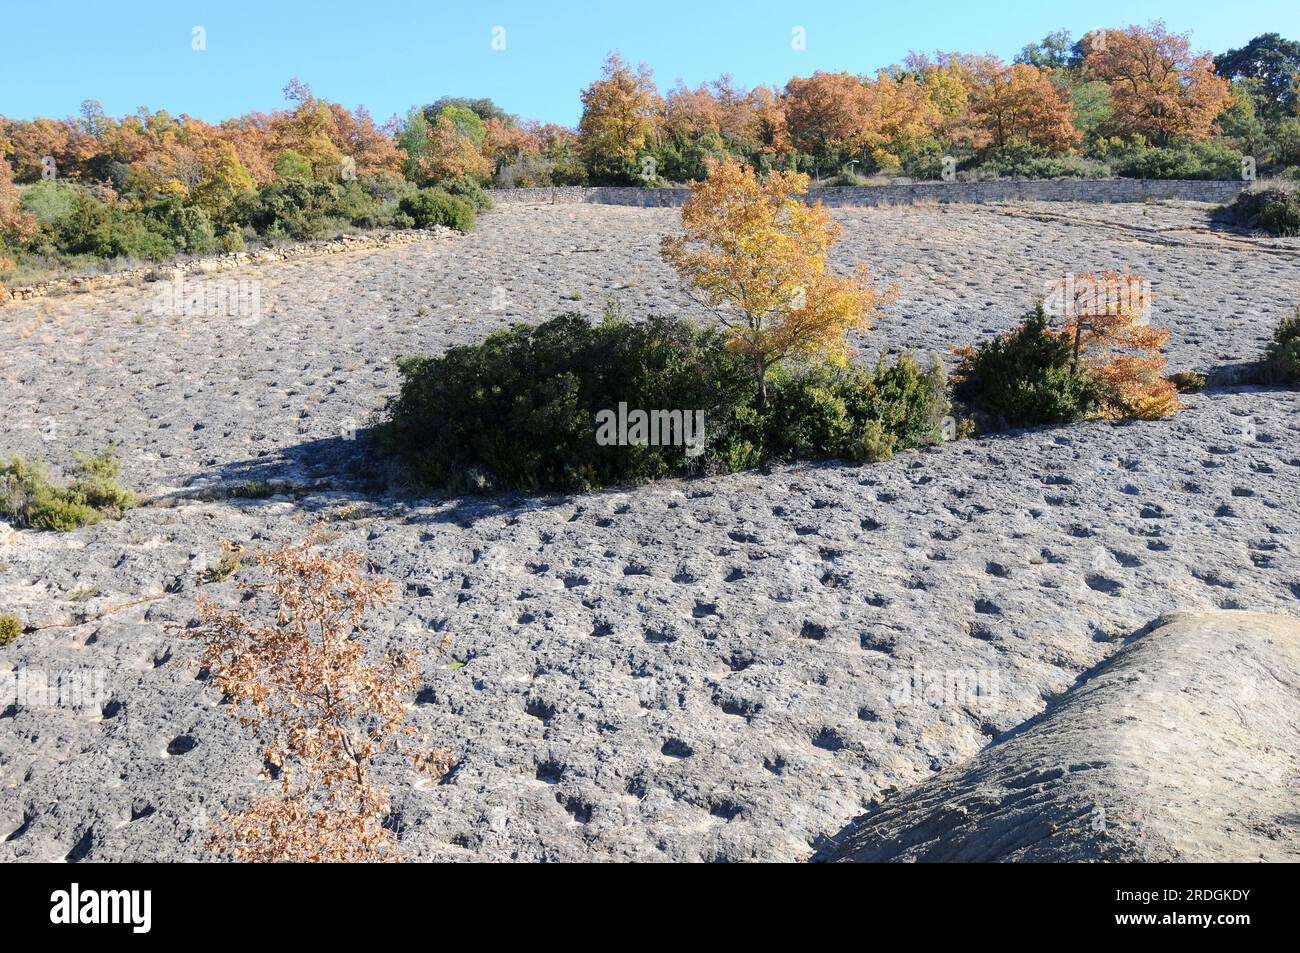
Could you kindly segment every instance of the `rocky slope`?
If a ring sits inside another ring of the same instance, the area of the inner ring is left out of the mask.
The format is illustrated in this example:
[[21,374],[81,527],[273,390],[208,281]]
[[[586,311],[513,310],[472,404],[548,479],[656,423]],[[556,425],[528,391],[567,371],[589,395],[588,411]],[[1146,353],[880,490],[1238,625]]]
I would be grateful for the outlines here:
[[1294,788],[1300,765],[1300,623],[1290,619],[1244,612],[1182,613],[1160,620],[1105,662],[1042,717],[988,748],[970,763],[944,772],[851,824],[830,853],[832,859],[862,862],[899,861],[1295,862],[1300,856]]
[[[8,306],[0,315],[0,404],[6,409],[0,453],[27,452],[66,465],[72,449],[120,448],[127,482],[157,502],[117,521],[63,535],[0,532],[0,606],[34,628],[0,651],[0,674],[92,672],[103,693],[88,707],[0,704],[0,859],[201,859],[204,828],[259,790],[259,741],[237,727],[184,662],[188,649],[165,624],[190,621],[200,576],[229,540],[260,548],[324,526],[334,545],[360,549],[398,583],[399,600],[369,628],[377,646],[427,646],[449,637],[449,655],[429,658],[411,714],[459,759],[445,783],[423,788],[396,763],[381,772],[393,790],[408,859],[807,859],[887,792],[913,788],[1036,715],[1147,620],[1176,609],[1241,609],[1300,617],[1300,393],[1251,389],[1213,390],[1168,423],[1090,424],[955,443],[872,466],[814,465],[573,496],[484,500],[414,498],[371,486],[363,423],[395,387],[394,357],[479,339],[492,328],[573,308],[595,316],[610,294],[632,315],[677,310],[703,318],[655,255],[676,211],[580,206],[503,208],[462,239],[255,268],[265,313],[253,323],[155,314],[150,286]],[[944,348],[1011,326],[1045,282],[1069,270],[1123,268],[1152,275],[1175,369],[1244,362],[1300,296],[1295,259],[1209,243],[1199,208],[1113,206],[1106,228],[1057,204],[1068,220],[1029,218],[1035,207],[844,210],[840,264],[869,259],[905,293],[864,349]],[[226,491],[250,479],[289,482],[296,490],[262,499],[229,498]],[[1151,242],[1132,229],[1153,215],[1167,241]],[[229,581],[204,588],[232,606],[240,597]]]

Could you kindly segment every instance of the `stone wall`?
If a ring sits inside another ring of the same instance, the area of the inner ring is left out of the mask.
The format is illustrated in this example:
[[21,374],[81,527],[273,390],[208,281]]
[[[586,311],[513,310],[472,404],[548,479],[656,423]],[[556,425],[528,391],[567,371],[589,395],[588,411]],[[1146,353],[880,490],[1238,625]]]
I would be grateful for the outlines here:
[[[830,206],[875,206],[932,203],[982,203],[1014,201],[1138,202],[1150,199],[1203,202],[1222,204],[1230,201],[1249,184],[1241,181],[1157,180],[1121,179],[1099,180],[1049,179],[1041,180],[996,180],[977,182],[929,182],[901,185],[813,188],[809,194]],[[494,201],[509,203],[573,204],[578,203],[660,207],[681,205],[690,194],[686,188],[598,187],[566,186],[553,188],[530,188],[490,191]]]

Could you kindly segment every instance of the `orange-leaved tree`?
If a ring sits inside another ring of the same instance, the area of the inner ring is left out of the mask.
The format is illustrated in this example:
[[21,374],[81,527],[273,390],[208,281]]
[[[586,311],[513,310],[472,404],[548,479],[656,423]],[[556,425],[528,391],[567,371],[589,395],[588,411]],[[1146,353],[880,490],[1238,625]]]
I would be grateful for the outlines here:
[[362,554],[346,551],[331,555],[312,551],[312,540],[294,546],[286,545],[256,558],[270,580],[250,588],[269,595],[278,604],[274,624],[261,624],[199,596],[199,625],[183,633],[202,644],[197,663],[210,671],[212,684],[224,693],[232,713],[244,726],[267,731],[273,738],[264,752],[268,778],[278,773],[278,793],[260,796],[245,813],[224,817],[224,827],[210,837],[209,848],[231,852],[238,860],[336,862],[400,860],[396,835],[384,826],[390,811],[389,791],[371,779],[373,760],[387,750],[406,754],[417,769],[436,779],[448,770],[451,758],[443,752],[405,749],[424,738],[413,726],[400,724],[406,712],[405,695],[419,686],[419,667],[414,654],[390,654],[368,663],[362,623],[367,612],[392,600],[392,580],[369,574]]
[[1056,331],[1072,344],[1071,373],[1076,375],[1085,369],[1093,373],[1103,392],[1102,414],[1106,416],[1154,419],[1168,416],[1180,407],[1176,387],[1162,376],[1166,361],[1161,352],[1169,337],[1169,330],[1151,326],[1147,320],[1154,297],[1144,277],[1110,271],[1072,275],[1053,285],[1049,298],[1061,319]]
[[895,288],[883,290],[872,284],[864,265],[849,277],[835,274],[827,264],[827,253],[841,230],[820,202],[810,205],[801,200],[809,186],[807,174],[775,171],[760,179],[750,167],[729,160],[709,163],[707,180],[691,183],[692,194],[682,210],[683,234],[662,241],[662,255],[716,312],[730,333],[730,345],[749,360],[755,372],[760,412],[766,407],[766,374],[781,360],[819,358],[842,364],[849,354],[848,331],[869,329],[880,307],[896,298]]
[[1089,36],[1085,64],[1089,71],[1107,83],[1111,97],[1114,121],[1117,131],[1140,134],[1153,143],[1164,146],[1174,138],[1203,139],[1211,132],[1212,123],[1230,103],[1230,81],[1214,73],[1213,57],[1209,53],[1193,54],[1189,35],[1168,32],[1163,22],[1155,21],[1145,29],[1134,25],[1125,30],[1102,30]]
[[1049,71],[1027,64],[1004,65],[996,61],[983,63],[977,71],[968,106],[968,118],[975,146],[989,145],[998,150],[1012,144],[1026,144],[1039,147],[1051,153],[1063,152],[1082,142],[1082,136],[1073,124],[1071,107],[1065,95],[1051,83]]

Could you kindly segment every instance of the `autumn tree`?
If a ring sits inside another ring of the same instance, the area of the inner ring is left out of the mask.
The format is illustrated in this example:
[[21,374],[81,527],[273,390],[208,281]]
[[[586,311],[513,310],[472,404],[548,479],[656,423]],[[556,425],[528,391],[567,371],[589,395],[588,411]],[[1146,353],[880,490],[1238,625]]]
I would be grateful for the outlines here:
[[5,139],[0,135],[0,303],[7,301],[12,295],[4,286],[4,279],[15,264],[4,255],[6,242],[21,242],[30,237],[36,227],[34,218],[21,210],[21,198],[13,181],[9,165],[5,157]]
[[665,97],[663,127],[668,134],[682,140],[694,139],[706,134],[720,135],[721,107],[706,84],[701,84],[697,89],[691,90],[679,79],[677,84]]
[[583,111],[578,130],[582,153],[590,169],[600,178],[630,179],[639,170],[636,161],[654,131],[659,99],[651,71],[644,64],[634,69],[615,54],[610,54],[604,67],[603,76],[585,89],[581,96]]
[[1165,362],[1162,351],[1169,338],[1169,331],[1149,325],[1148,316],[1154,298],[1145,279],[1140,276],[1110,272],[1073,274],[1050,288],[1049,303],[1060,320],[1056,332],[1070,343],[1072,354],[1070,370],[1074,376],[1086,371],[1098,381],[1104,396],[1102,411],[1105,416],[1153,419],[1168,416],[1180,407],[1175,386],[1163,377]]
[[879,71],[874,79],[863,81],[866,104],[866,145],[871,150],[873,163],[879,168],[898,165],[905,154],[929,137],[939,128],[943,117],[931,98],[929,90],[917,77],[907,72],[892,69]]
[[470,178],[484,185],[489,181],[494,171],[494,162],[481,153],[474,141],[458,130],[453,117],[444,113],[428,126],[426,134],[427,139],[423,155],[413,160],[416,181],[426,184],[460,178]]
[[785,89],[785,116],[792,144],[801,151],[809,154],[824,162],[839,162],[865,145],[868,137],[868,96],[859,78],[847,72],[833,73],[819,71],[806,78],[796,77],[790,80]]
[[[21,209],[21,197],[14,183],[9,165],[4,156],[3,148],[0,148],[0,249],[6,239],[21,241],[29,237],[35,227],[34,219]],[[0,147],[4,141],[0,139]]]
[[246,812],[223,818],[224,826],[210,837],[209,848],[228,851],[241,861],[371,862],[400,860],[396,835],[384,826],[390,810],[389,790],[371,779],[374,760],[387,751],[406,755],[416,768],[436,780],[451,763],[446,753],[407,749],[424,737],[412,726],[400,724],[406,711],[405,696],[420,685],[416,656],[391,654],[368,662],[363,622],[368,611],[392,600],[392,580],[368,574],[362,554],[347,551],[332,555],[314,552],[310,541],[259,555],[257,561],[270,580],[247,588],[271,596],[277,607],[274,623],[264,625],[199,596],[199,624],[183,634],[201,645],[196,663],[211,672],[211,683],[227,700],[231,714],[244,726],[272,736],[264,752],[267,778],[275,776],[278,793],[258,797]]
[[995,60],[980,65],[975,74],[968,105],[972,144],[1001,150],[1014,143],[1033,146],[1050,153],[1064,152],[1081,142],[1082,136],[1072,123],[1072,111],[1067,97],[1049,80],[1049,72],[1036,66],[1020,63],[1007,66]]
[[1114,124],[1120,133],[1133,133],[1162,146],[1177,138],[1199,140],[1209,136],[1213,122],[1229,103],[1229,81],[1214,73],[1213,57],[1208,53],[1193,54],[1189,35],[1169,33],[1162,22],[1156,20],[1146,28],[1131,26],[1125,30],[1105,30],[1088,41],[1085,62],[1087,69],[1106,82],[1111,94]]
[[802,173],[774,172],[760,179],[751,168],[733,160],[710,163],[708,179],[691,184],[692,194],[682,209],[683,234],[662,241],[662,255],[718,315],[728,330],[731,347],[747,358],[754,370],[760,413],[766,406],[766,376],[771,367],[784,360],[820,358],[843,364],[849,353],[848,331],[868,331],[880,307],[894,299],[895,289],[881,290],[872,284],[864,265],[852,276],[835,275],[827,263],[827,253],[841,231],[820,202],[810,205],[803,202],[810,180]]
[[774,87],[758,87],[751,92],[755,121],[755,133],[761,153],[779,160],[794,150],[790,139],[787,113],[784,99],[779,89]]

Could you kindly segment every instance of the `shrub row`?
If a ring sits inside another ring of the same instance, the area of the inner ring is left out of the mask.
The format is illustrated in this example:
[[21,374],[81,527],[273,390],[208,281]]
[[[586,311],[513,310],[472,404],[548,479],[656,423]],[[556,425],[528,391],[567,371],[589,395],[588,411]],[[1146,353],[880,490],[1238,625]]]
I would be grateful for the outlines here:
[[387,175],[362,175],[349,182],[316,182],[292,173],[258,188],[235,193],[217,208],[191,204],[178,195],[168,195],[143,202],[121,200],[101,190],[65,180],[42,182],[23,190],[20,209],[34,217],[35,232],[12,250],[20,258],[25,254],[57,259],[81,257],[162,260],[181,253],[202,254],[245,249],[249,243],[324,238],[362,227],[424,228],[440,225],[466,232],[474,227],[477,213],[491,206],[485,192],[471,180],[455,180],[442,187],[420,189],[398,177]]
[[[1074,360],[1072,336],[1053,326],[1040,303],[1014,330],[964,350],[951,388],[937,356],[925,367],[909,356],[874,366],[776,368],[769,376],[767,410],[759,412],[751,367],[729,348],[724,332],[660,317],[635,325],[612,313],[597,325],[572,312],[535,326],[517,326],[494,333],[480,344],[453,348],[440,357],[417,356],[398,361],[402,380],[378,429],[380,447],[408,465],[416,482],[458,492],[573,490],[649,480],[676,474],[733,472],[779,461],[837,459],[879,461],[898,451],[982,431],[1126,416],[1148,419],[1167,415],[1179,406],[1172,394],[1203,390],[1206,378],[1192,371],[1159,377],[1160,360],[1141,372],[1123,355],[1114,363]],[[1300,387],[1300,309],[1278,328],[1259,365],[1260,381]],[[632,411],[701,411],[702,434],[673,429],[682,440],[655,442],[656,430],[636,431]],[[602,425],[626,421],[625,441],[609,444],[596,439]]]
[[[576,314],[565,314],[535,327],[518,326],[495,333],[479,345],[453,348],[440,357],[417,356],[399,362],[402,382],[379,431],[380,444],[409,464],[418,480],[457,491],[496,490],[582,489],[692,472],[729,472],[783,459],[883,459],[896,450],[941,440],[940,424],[949,409],[942,365],[923,368],[909,357],[873,368],[777,370],[769,381],[768,411],[760,414],[751,366],[728,348],[723,332],[660,317],[636,325],[612,314],[595,326]],[[679,412],[670,433],[639,434],[633,412]],[[610,428],[614,415],[624,418],[626,442],[606,445],[597,441],[596,421],[603,411]],[[702,416],[702,432],[693,429],[697,410]]]

